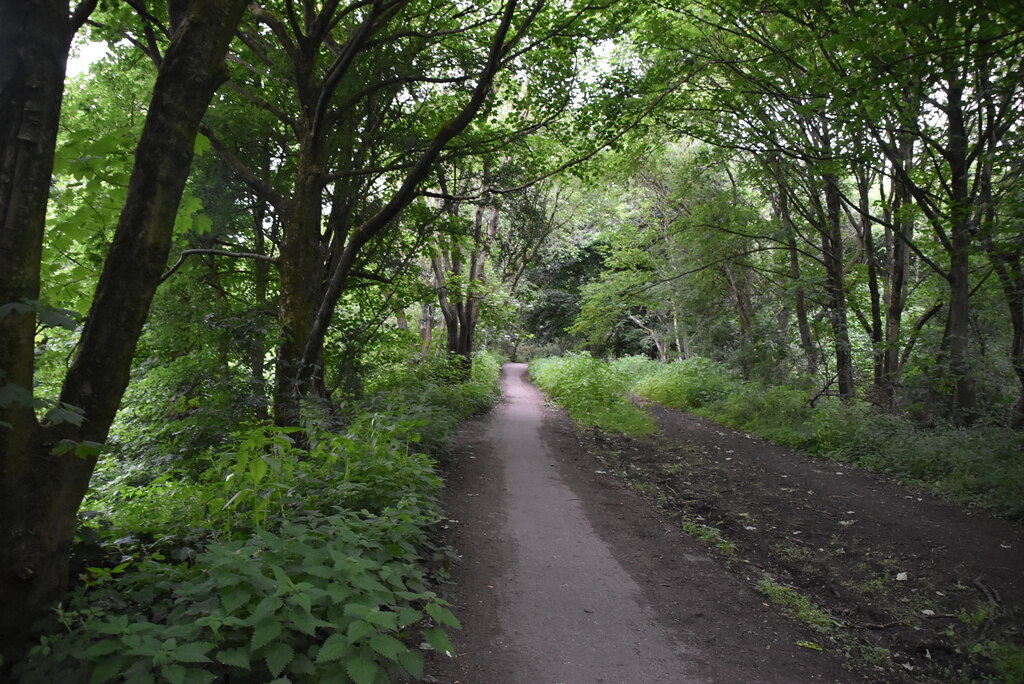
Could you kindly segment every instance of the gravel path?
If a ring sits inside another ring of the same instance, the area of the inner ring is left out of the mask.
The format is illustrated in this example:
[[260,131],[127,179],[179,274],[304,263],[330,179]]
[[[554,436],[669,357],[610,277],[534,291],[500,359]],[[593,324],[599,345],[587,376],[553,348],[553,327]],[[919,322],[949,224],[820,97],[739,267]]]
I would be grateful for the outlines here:
[[841,671],[838,659],[805,647],[815,635],[769,610],[759,596],[639,498],[601,470],[600,464],[581,447],[562,411],[544,407],[543,395],[528,382],[525,364],[507,364],[503,370],[504,401],[495,411],[466,425],[449,478],[447,509],[451,518],[449,541],[463,557],[455,569],[451,599],[465,628],[454,636],[457,658],[435,657],[429,674],[433,681],[469,684],[540,684],[857,681]]

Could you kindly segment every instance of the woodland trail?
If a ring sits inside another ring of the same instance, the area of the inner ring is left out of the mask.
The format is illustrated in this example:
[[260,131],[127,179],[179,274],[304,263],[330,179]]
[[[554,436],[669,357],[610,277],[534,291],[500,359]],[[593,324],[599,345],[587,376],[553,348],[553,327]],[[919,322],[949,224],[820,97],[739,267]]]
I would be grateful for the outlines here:
[[506,364],[502,375],[504,401],[497,409],[465,426],[450,475],[445,504],[451,520],[448,540],[463,558],[455,567],[452,601],[464,627],[454,636],[457,658],[435,657],[428,681],[469,684],[543,684],[857,681],[842,670],[838,658],[798,645],[815,640],[808,628],[776,615],[744,581],[737,577],[647,503],[601,470],[601,465],[581,447],[570,423],[559,409],[545,408],[543,395],[527,381],[526,364]]

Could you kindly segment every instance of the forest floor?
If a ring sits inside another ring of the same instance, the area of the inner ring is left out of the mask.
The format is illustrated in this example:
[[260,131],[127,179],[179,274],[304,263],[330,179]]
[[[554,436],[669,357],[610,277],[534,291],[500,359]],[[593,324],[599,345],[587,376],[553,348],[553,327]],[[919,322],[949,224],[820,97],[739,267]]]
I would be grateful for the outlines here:
[[579,430],[526,380],[526,365],[509,363],[503,370],[504,401],[498,408],[466,425],[448,468],[446,541],[461,555],[446,591],[464,625],[454,636],[456,658],[434,657],[427,681],[469,684],[591,684],[599,682],[950,682],[979,680],[997,642],[1019,642],[1024,603],[1024,532],[1020,527],[849,468],[817,460],[681,412],[650,406],[660,428],[656,436],[636,438]]

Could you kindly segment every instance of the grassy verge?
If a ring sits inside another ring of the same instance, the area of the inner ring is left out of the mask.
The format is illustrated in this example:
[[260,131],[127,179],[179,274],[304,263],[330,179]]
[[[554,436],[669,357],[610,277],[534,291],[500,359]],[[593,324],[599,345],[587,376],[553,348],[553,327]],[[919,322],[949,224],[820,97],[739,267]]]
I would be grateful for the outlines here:
[[648,362],[655,370],[637,373],[638,380],[631,389],[634,393],[673,408],[685,409],[734,428],[759,435],[774,442],[803,449],[825,459],[852,464],[894,476],[902,481],[928,486],[962,502],[978,504],[1018,520],[1024,513],[1024,434],[993,427],[983,427],[966,430],[950,427],[920,428],[900,416],[884,413],[861,401],[844,402],[833,398],[820,399],[811,407],[807,393],[790,387],[741,383],[723,367],[706,359],[697,358],[666,365]]
[[631,377],[621,370],[584,353],[558,357],[547,357],[532,361],[529,366],[531,379],[554,400],[564,407],[572,418],[580,424],[618,432],[634,434],[651,434],[656,430],[653,421],[647,413],[632,404],[624,395],[631,384]]
[[349,410],[342,425],[303,433],[309,445],[298,447],[295,430],[256,425],[236,432],[227,448],[195,456],[180,468],[158,476],[111,460],[101,470],[86,505],[80,545],[82,581],[57,611],[53,630],[17,668],[18,682],[90,682],[336,681],[362,684],[422,677],[422,643],[436,650],[453,651],[444,629],[460,626],[446,604],[429,590],[426,564],[440,551],[431,547],[429,530],[442,516],[437,502],[441,486],[430,451],[442,449],[451,439],[459,420],[491,405],[497,396],[497,360],[483,354],[475,359],[470,380],[462,383],[446,364],[427,363],[415,368],[394,368],[376,377],[366,402]]

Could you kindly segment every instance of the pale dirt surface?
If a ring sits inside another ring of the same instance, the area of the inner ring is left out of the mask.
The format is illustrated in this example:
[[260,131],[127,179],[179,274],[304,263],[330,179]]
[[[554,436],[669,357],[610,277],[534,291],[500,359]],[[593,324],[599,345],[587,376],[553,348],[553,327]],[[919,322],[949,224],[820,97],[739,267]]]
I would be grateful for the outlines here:
[[504,402],[494,411],[466,425],[449,469],[446,509],[451,519],[447,540],[461,556],[446,594],[465,627],[452,636],[458,653],[454,659],[437,656],[428,665],[428,681],[469,684],[510,684],[852,682],[862,679],[843,670],[841,657],[797,644],[820,639],[810,628],[777,615],[749,585],[758,578],[731,571],[647,502],[605,471],[603,465],[582,447],[573,428],[561,410],[544,406],[544,396],[526,380],[526,364],[507,364],[503,370]]

